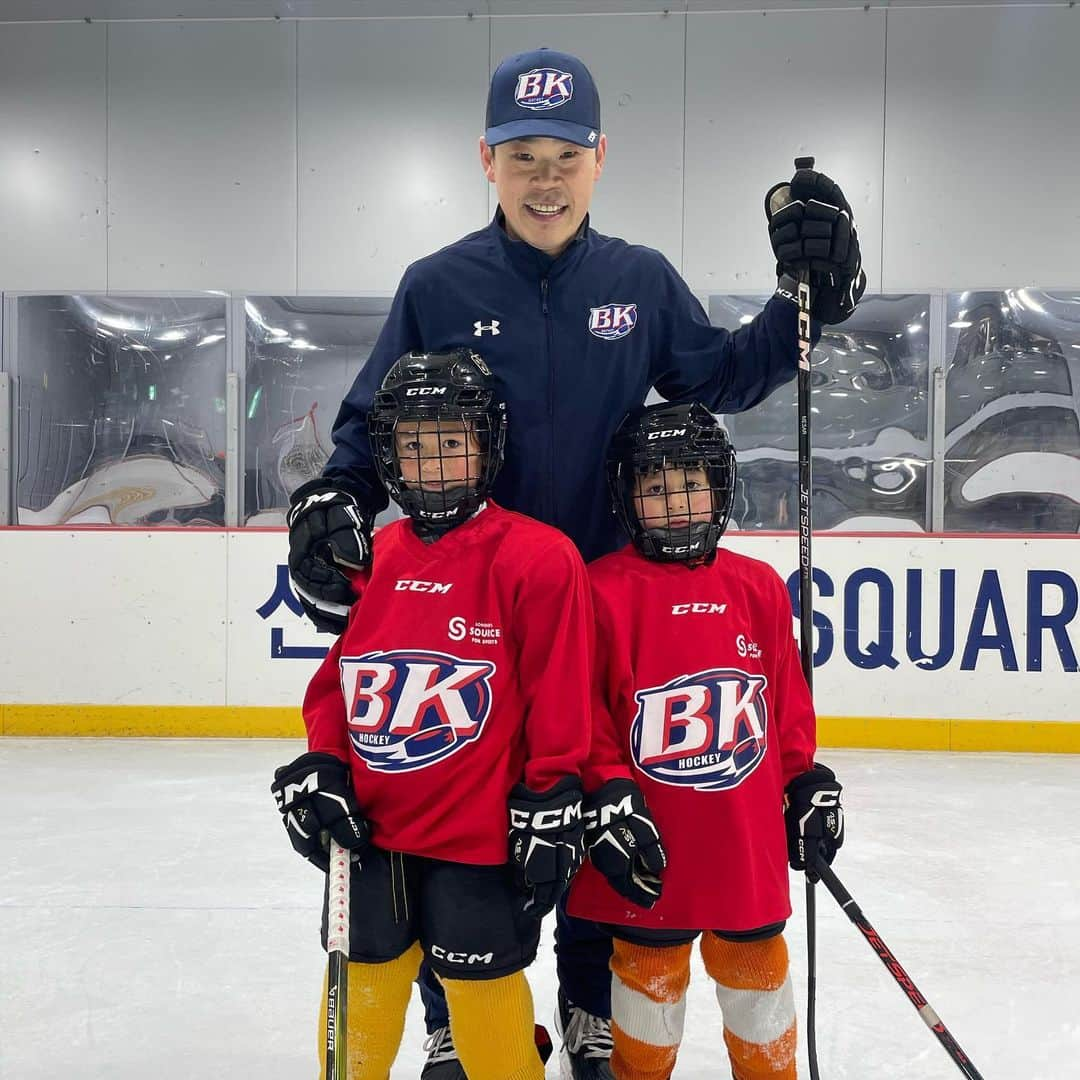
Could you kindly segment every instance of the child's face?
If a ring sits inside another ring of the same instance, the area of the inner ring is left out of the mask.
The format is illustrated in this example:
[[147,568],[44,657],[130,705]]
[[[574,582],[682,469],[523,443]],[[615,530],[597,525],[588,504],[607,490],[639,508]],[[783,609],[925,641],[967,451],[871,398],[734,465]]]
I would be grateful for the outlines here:
[[475,487],[480,480],[482,452],[471,423],[455,420],[404,420],[399,421],[395,429],[396,450],[403,481],[406,486],[437,493],[454,487]]
[[713,501],[707,474],[703,468],[670,467],[638,475],[635,480],[634,505],[640,523],[644,529],[669,529],[710,522],[713,512]]

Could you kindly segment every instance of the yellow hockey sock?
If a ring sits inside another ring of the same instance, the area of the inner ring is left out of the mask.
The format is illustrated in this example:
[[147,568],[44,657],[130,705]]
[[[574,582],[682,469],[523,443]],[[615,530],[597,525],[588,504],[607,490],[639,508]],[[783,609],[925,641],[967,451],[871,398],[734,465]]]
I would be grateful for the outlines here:
[[650,947],[615,938],[611,966],[612,974],[612,1031],[614,1046],[611,1062],[612,1071],[617,1080],[666,1080],[673,1071],[683,1032],[686,990],[689,980],[691,944],[660,947]]
[[723,1016],[724,1033],[735,1080],[796,1080],[796,1019],[793,992],[788,970],[787,946],[781,934],[759,941],[730,942],[710,932],[702,936],[701,950],[706,969],[716,984],[716,992]]
[[[347,1043],[348,1075],[351,1080],[387,1080],[401,1041],[412,985],[417,975],[422,958],[422,951],[418,942],[398,958],[384,963],[349,962],[348,969],[347,1011]],[[325,1062],[322,1058],[322,1037],[326,1027],[326,980],[324,976],[319,1032],[320,1080],[325,1080]]]
[[468,1080],[542,1080],[545,1072],[535,1045],[533,1003],[531,993],[523,972],[519,971],[510,975],[490,980],[460,980],[440,977],[447,999],[452,1037]]

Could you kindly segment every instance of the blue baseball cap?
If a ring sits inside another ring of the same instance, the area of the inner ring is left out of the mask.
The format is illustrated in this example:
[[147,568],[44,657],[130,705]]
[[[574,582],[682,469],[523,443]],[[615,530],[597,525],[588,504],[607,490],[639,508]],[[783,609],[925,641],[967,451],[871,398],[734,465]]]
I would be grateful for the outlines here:
[[485,140],[490,147],[515,139],[539,136],[552,137],[595,149],[601,133],[599,96],[591,74],[582,61],[572,55],[544,48],[507,57],[498,66],[491,81],[487,103]]

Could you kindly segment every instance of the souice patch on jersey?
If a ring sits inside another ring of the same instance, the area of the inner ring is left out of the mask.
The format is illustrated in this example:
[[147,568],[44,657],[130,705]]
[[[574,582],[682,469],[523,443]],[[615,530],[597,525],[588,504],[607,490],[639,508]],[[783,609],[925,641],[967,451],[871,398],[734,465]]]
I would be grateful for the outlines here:
[[573,95],[573,74],[553,68],[537,68],[519,75],[515,89],[515,103],[521,107],[534,111],[544,111],[560,107],[570,101]]
[[459,642],[468,637],[472,644],[479,645],[498,645],[502,638],[502,629],[489,621],[481,620],[470,623],[460,615],[449,618],[447,629],[447,636],[451,641]]
[[497,666],[489,661],[468,661],[448,654],[424,650],[394,650],[340,658],[341,685],[347,709],[347,726],[353,750],[372,771],[388,773],[411,771],[434,765],[479,739],[491,710],[492,695],[491,681]]
[[644,689],[634,694],[638,707],[630,729],[631,754],[638,769],[661,783],[710,791],[730,789],[742,783],[762,761],[767,750],[768,712],[764,692],[768,684],[767,677],[733,668],[718,668],[678,677],[661,686]]
[[589,332],[599,338],[607,340],[621,339],[632,331],[637,322],[637,308],[636,303],[612,304],[590,308],[588,323]]
[[748,657],[752,659],[762,659],[763,655],[762,647],[758,643],[747,638],[743,633],[737,635],[735,642],[737,652],[740,657]]

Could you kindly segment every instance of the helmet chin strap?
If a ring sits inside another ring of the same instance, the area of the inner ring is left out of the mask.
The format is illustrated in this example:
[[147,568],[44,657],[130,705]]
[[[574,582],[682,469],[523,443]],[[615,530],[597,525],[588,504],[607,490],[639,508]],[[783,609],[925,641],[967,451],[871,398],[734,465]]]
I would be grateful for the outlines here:
[[[453,529],[471,519],[481,512],[488,504],[483,500],[469,512],[446,519],[428,519],[410,515],[416,535],[426,544],[434,543]],[[429,509],[445,509],[448,501],[447,496],[459,491],[464,492],[463,499],[469,493],[469,489],[463,487],[451,489],[451,492],[433,496],[433,500],[437,498],[438,502]],[[424,502],[429,502],[425,497]]]
[[695,565],[714,559],[717,545],[715,541],[710,542],[710,533],[714,528],[713,522],[695,522],[687,525],[670,528],[658,528],[645,530],[643,537],[645,542],[651,546],[650,557],[664,561],[679,562]]

